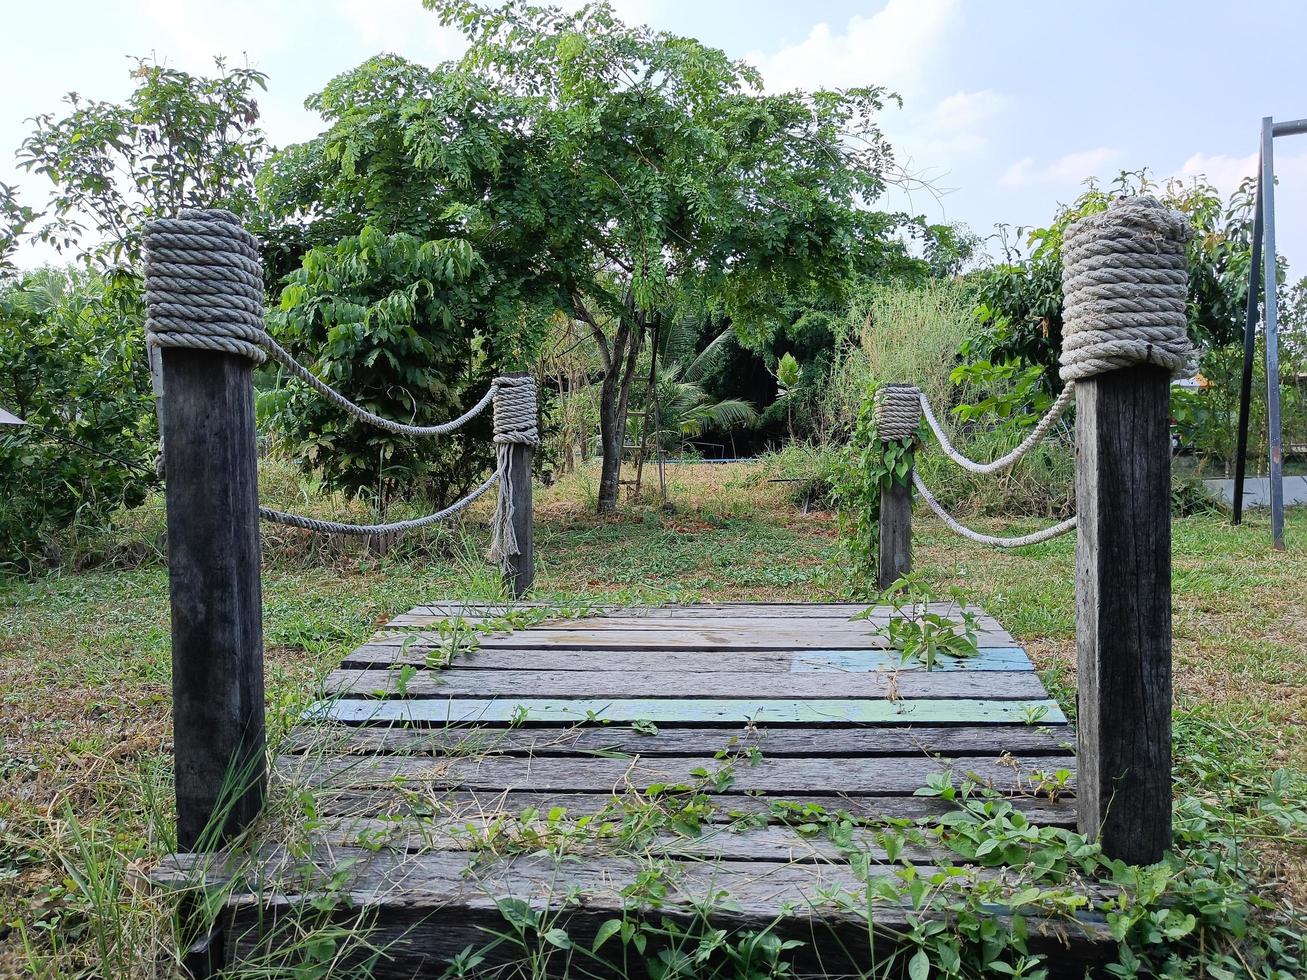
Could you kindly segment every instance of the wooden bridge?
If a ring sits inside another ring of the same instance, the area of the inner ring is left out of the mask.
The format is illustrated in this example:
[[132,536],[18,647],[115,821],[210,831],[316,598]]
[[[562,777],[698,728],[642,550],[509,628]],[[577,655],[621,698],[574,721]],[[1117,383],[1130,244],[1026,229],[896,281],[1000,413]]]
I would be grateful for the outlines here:
[[[852,621],[866,606],[843,604],[740,604],[593,609],[579,619],[527,604],[533,626],[486,633],[471,650],[469,627],[496,628],[506,608],[443,603],[397,616],[328,676],[324,698],[276,761],[273,778],[314,799],[307,848],[276,847],[241,872],[253,882],[233,892],[220,942],[247,955],[305,900],[334,890],[344,917],[366,917],[366,943],[386,950],[366,967],[371,976],[410,976],[437,968],[467,947],[495,946],[484,966],[513,964],[526,956],[521,944],[493,942],[506,928],[506,900],[521,900],[587,950],[604,921],[640,914],[639,881],[654,866],[666,882],[655,913],[688,922],[710,905],[709,921],[739,929],[769,929],[803,943],[796,964],[817,976],[870,968],[869,914],[883,955],[916,914],[910,905],[867,900],[868,877],[892,876],[910,865],[927,874],[1022,878],[1022,872],[978,867],[903,823],[958,810],[956,803],[915,793],[940,777],[987,786],[1037,824],[1075,824],[1073,733],[1014,638],[989,616],[977,615],[977,655],[940,658],[931,671],[885,647],[888,606]],[[1113,948],[1100,921],[1033,925],[1032,947],[1051,954],[1056,973],[1074,976]],[[182,854],[158,874],[178,885],[203,873],[212,888],[228,874],[205,855]],[[825,828],[847,814],[857,828],[838,845]],[[553,950],[559,976],[570,956]],[[956,606],[939,603],[932,612],[957,615]],[[878,825],[898,821],[887,839]],[[644,822],[649,833],[620,830]]]
[[[1021,884],[1022,867],[957,869],[959,855],[904,822],[947,810],[955,782],[986,788],[1039,822],[1074,826],[1109,857],[1138,865],[1159,861],[1172,844],[1169,368],[1150,363],[1163,347],[1137,339],[1076,376],[1077,755],[1064,719],[1012,639],[993,619],[981,619],[981,655],[929,671],[900,663],[875,630],[887,611],[851,621],[851,606],[795,605],[606,609],[578,618],[499,617],[498,610],[424,607],[402,616],[347,658],[271,775],[302,789],[304,841],[289,828],[241,868],[223,850],[264,819],[268,765],[265,739],[260,541],[251,344],[239,336],[212,343],[216,320],[206,314],[191,337],[175,315],[165,318],[157,382],[167,484],[178,856],[159,872],[165,882],[231,883],[225,926],[200,938],[187,960],[193,974],[212,975],[229,947],[271,942],[269,927],[305,905],[371,915],[380,949],[366,973],[410,976],[509,927],[521,934],[557,917],[568,930],[537,937],[565,954],[631,911],[656,910],[661,922],[709,921],[743,934],[765,927],[804,941],[805,971],[826,976],[870,962],[870,939],[910,927],[915,912],[881,883],[919,868],[933,882]],[[520,401],[496,408],[499,556],[513,597],[529,595],[534,573],[531,507],[533,425]],[[158,291],[147,274],[147,297],[172,309],[175,296],[210,275],[231,304],[231,323],[245,323],[257,287],[224,271],[253,261],[247,243],[210,267],[208,252],[174,249],[176,262],[198,260],[189,279],[161,271]],[[887,582],[911,565],[911,468],[881,494],[880,568]],[[1183,241],[1132,234],[1121,217],[1120,243],[1109,242],[1111,220],[1094,224],[1096,246],[1126,273],[1183,265]],[[1072,976],[1105,948],[1101,922],[1034,923],[1033,947],[1056,953],[1049,967]],[[413,428],[377,418],[318,381],[313,386],[360,417],[394,431]],[[335,533],[372,533],[377,527],[330,525],[269,511],[265,516]],[[484,636],[449,656],[466,617],[483,620]],[[1172,328],[1185,317],[1173,283],[1151,301],[1171,306]],[[531,386],[507,375],[478,404]],[[831,820],[839,811],[880,822],[881,830]],[[989,914],[1015,926],[1013,910],[996,900]],[[880,435],[910,453],[914,434]],[[513,944],[501,943],[490,954],[504,962]]]

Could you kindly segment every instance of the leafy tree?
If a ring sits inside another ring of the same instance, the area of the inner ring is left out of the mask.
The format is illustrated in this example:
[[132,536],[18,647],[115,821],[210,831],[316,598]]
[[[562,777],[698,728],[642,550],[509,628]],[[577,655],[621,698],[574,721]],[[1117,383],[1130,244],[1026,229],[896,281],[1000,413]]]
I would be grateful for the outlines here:
[[50,112],[34,117],[35,128],[18,152],[21,167],[49,178],[53,186],[35,234],[60,250],[81,249],[109,261],[135,263],[139,256],[142,224],[154,217],[173,214],[182,207],[226,207],[244,216],[252,213],[254,176],[268,149],[259,127],[255,91],[265,89],[266,76],[252,68],[229,68],[222,59],[216,59],[217,74],[201,77],[136,58],[136,88],[124,104],[89,100],[74,92],[64,98],[71,110],[60,119]]
[[966,267],[975,260],[981,249],[982,239],[961,223],[948,224],[932,224],[919,226],[919,235],[921,239],[925,262],[932,276],[939,278],[949,278],[961,275]]
[[872,120],[887,94],[876,88],[763,96],[756,71],[694,41],[622,24],[602,2],[572,13],[513,2],[493,11],[469,1],[428,4],[467,35],[471,49],[462,61],[428,69],[392,56],[377,57],[335,79],[309,102],[331,125],[320,138],[277,154],[259,180],[274,262],[288,273],[308,248],[334,243],[368,225],[387,235],[402,233],[424,242],[463,238],[479,259],[452,306],[488,363],[502,369],[529,365],[559,311],[587,327],[600,362],[601,510],[614,507],[626,409],[647,332],[691,294],[703,298],[720,322],[751,338],[765,337],[783,321],[783,305],[797,292],[838,297],[855,262],[903,247],[888,235],[895,222],[863,207],[880,193],[889,150]]
[[52,188],[42,210],[19,203],[14,187],[0,186],[0,266],[28,233],[103,268],[100,272],[45,270],[13,280],[0,299],[0,402],[33,423],[0,437],[0,469],[6,487],[21,488],[0,502],[0,536],[7,542],[6,555],[29,553],[61,526],[101,520],[114,506],[139,502],[148,484],[156,430],[144,341],[142,283],[138,265],[142,223],[185,206],[224,206],[249,215],[253,204],[253,175],[266,150],[253,91],[263,88],[264,75],[249,69],[227,69],[220,60],[215,77],[196,76],[137,60],[134,92],[122,105],[68,95],[68,115],[42,114],[19,152],[20,165],[51,180]]
[[13,271],[12,255],[27,227],[34,217],[32,209],[20,203],[15,186],[0,182],[0,274]]
[[[434,71],[393,56],[379,56],[336,78],[307,102],[330,124],[320,137],[276,154],[259,177],[260,200],[269,223],[265,235],[265,260],[284,282],[280,314],[272,320],[272,330],[339,390],[381,414],[437,422],[458,415],[481,397],[494,374],[531,366],[558,306],[551,281],[536,259],[549,229],[525,219],[540,188],[510,181],[523,168],[519,146],[506,136],[511,120],[498,114],[476,81],[445,66]],[[402,483],[443,504],[466,488],[489,459],[487,417],[448,441],[398,439],[319,404],[293,381],[287,395],[272,403],[273,419],[336,486],[355,492],[375,487],[383,504]]]
[[761,337],[775,329],[784,298],[802,289],[838,295],[859,251],[884,248],[886,220],[863,206],[881,194],[889,149],[873,119],[889,95],[875,86],[830,92],[763,94],[756,70],[696,41],[620,22],[606,3],[588,4],[575,13],[511,2],[494,10],[465,0],[425,0],[445,22],[461,29],[471,43],[467,56],[449,72],[479,84],[489,117],[507,122],[495,130],[501,153],[521,164],[509,173],[492,173],[492,185],[469,184],[472,200],[506,199],[517,221],[544,232],[536,257],[564,309],[590,328],[601,357],[600,430],[603,458],[599,496],[601,512],[615,508],[628,400],[646,333],[690,293],[702,297],[745,337]]

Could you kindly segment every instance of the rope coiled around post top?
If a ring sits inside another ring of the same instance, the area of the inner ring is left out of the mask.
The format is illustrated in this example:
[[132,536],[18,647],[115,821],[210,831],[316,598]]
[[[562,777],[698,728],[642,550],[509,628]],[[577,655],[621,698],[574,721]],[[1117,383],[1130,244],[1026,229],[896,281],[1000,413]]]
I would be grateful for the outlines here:
[[883,442],[896,441],[913,438],[917,432],[922,415],[920,391],[914,386],[903,384],[887,384],[877,390],[874,408],[874,419],[878,436]]
[[489,557],[507,571],[510,557],[520,553],[513,522],[516,508],[511,481],[507,479],[512,445],[524,445],[535,447],[539,445],[537,387],[534,377],[524,375],[502,377],[495,380],[499,393],[495,400],[493,416],[498,471],[501,476],[500,491],[492,524],[492,536]]
[[1196,354],[1187,334],[1187,244],[1194,234],[1186,216],[1168,208],[1149,195],[1113,201],[1106,211],[1084,217],[1065,230],[1062,246],[1064,303],[1060,376],[1066,383],[1136,364],[1155,364],[1180,377],[1194,373]]

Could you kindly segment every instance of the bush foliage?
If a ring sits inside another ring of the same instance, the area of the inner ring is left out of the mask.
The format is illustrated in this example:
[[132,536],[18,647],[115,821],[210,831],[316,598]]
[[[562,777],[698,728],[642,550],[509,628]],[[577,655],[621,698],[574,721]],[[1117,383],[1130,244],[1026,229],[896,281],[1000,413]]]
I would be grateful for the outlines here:
[[24,571],[43,560],[58,561],[50,543],[53,532],[69,526],[98,527],[118,506],[140,503],[148,486],[158,439],[137,294],[130,281],[125,284],[86,272],[43,270],[23,276],[0,293],[0,403],[28,422],[26,426],[0,428],[0,505],[0,569]]

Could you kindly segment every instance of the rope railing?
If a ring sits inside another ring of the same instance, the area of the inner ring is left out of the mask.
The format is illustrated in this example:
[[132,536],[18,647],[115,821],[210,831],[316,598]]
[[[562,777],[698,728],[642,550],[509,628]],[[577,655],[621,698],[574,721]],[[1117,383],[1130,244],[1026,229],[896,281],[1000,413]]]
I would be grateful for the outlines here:
[[932,511],[955,533],[964,538],[978,543],[1001,548],[1016,548],[1040,543],[1049,540],[1076,528],[1078,523],[1077,517],[1073,516],[1055,525],[1024,535],[1009,537],[994,536],[978,532],[962,524],[946,511],[933,495],[918,473],[914,469],[913,482],[915,487]]
[[400,436],[431,437],[454,433],[493,402],[496,469],[486,481],[455,503],[435,513],[394,523],[361,525],[331,521],[260,507],[259,514],[266,520],[319,533],[354,535],[397,533],[428,526],[461,512],[499,482],[500,494],[492,524],[491,557],[506,568],[510,558],[520,553],[513,527],[514,508],[513,491],[505,476],[511,445],[539,445],[536,383],[530,376],[498,376],[478,402],[456,419],[433,425],[414,425],[385,418],[357,404],[310,371],[268,333],[264,320],[264,288],[258,241],[229,210],[184,209],[174,218],[157,219],[146,226],[144,237],[148,346],[152,349],[171,347],[236,354],[259,364],[272,359],[343,411],[362,422]]
[[942,452],[957,465],[970,472],[983,475],[999,472],[1011,467],[1044,439],[1074,399],[1074,382],[1067,384],[1049,409],[1026,438],[1009,453],[988,463],[981,463],[973,460],[956,450],[947,433],[940,424],[924,392],[917,391],[922,412],[936,439]]
[[[882,387],[877,394],[876,416],[879,436],[883,442],[915,438],[923,414],[946,456],[967,470],[983,474],[995,472],[1012,466],[1043,440],[1073,398],[1073,387],[1069,384],[1031,433],[1012,451],[989,463],[977,463],[957,451],[940,425],[925,394],[914,386],[898,384]],[[955,534],[979,543],[1002,548],[1015,548],[1042,542],[1076,528],[1076,517],[1071,518],[1049,528],[1016,537],[1004,537],[985,534],[967,527],[947,512],[927,486],[915,467],[912,474],[913,485],[930,508]]]
[[[1187,260],[1184,247],[1193,233],[1184,216],[1146,196],[1115,201],[1106,211],[1085,218],[1068,227],[1063,240],[1064,317],[1060,375],[1066,386],[1023,442],[1003,456],[983,464],[957,451],[925,394],[913,385],[889,384],[878,390],[875,416],[879,438],[885,442],[915,439],[923,416],[946,457],[968,472],[986,475],[1010,468],[1044,440],[1075,398],[1075,381],[1123,367],[1151,363],[1168,369],[1174,375],[1193,373],[1195,353],[1187,335]],[[1078,527],[1076,516],[1030,534],[1006,537],[985,534],[967,527],[947,512],[914,468],[911,481],[922,498],[951,531],[967,539],[999,548],[1015,548],[1047,541]]]
[[487,480],[460,500],[437,512],[422,517],[385,524],[364,525],[338,522],[289,513],[263,507],[259,508],[260,517],[265,520],[318,533],[349,535],[367,535],[400,533],[432,525],[456,514],[465,509],[491,489],[501,477],[497,469]]

